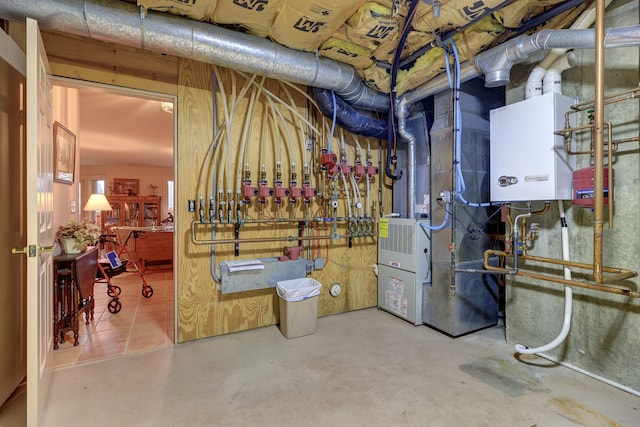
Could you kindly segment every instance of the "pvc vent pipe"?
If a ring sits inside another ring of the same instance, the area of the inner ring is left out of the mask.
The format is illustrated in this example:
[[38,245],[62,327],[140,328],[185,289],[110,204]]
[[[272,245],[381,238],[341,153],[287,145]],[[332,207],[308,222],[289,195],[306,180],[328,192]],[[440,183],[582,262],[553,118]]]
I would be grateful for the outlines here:
[[571,50],[556,60],[550,68],[546,72],[542,80],[542,88],[543,94],[554,92],[560,94],[562,93],[562,82],[561,73],[575,66],[576,62],[575,54]]
[[[521,36],[510,40],[497,47],[481,53],[475,57],[475,62],[478,67],[485,75],[485,87],[497,87],[505,85],[510,81],[509,76],[511,67],[516,63],[526,59],[530,54],[543,49],[566,48],[595,48],[595,30],[590,29],[574,30],[543,30],[531,36]],[[609,29],[605,31],[605,48],[614,48],[632,46],[638,46],[640,42],[640,25]]]

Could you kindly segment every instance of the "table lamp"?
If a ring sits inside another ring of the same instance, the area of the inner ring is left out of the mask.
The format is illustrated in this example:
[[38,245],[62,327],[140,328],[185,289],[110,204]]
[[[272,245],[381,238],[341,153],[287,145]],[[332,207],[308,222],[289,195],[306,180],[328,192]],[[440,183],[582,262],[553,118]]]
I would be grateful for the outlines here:
[[92,194],[85,205],[83,211],[95,211],[96,219],[96,223],[102,231],[101,216],[101,211],[108,211],[112,210],[112,209],[105,195],[103,194]]

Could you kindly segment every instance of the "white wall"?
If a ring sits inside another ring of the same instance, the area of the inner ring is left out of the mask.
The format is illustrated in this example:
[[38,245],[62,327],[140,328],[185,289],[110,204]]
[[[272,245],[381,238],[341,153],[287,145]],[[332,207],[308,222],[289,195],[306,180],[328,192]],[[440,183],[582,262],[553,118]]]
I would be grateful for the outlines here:
[[87,177],[95,178],[101,176],[106,182],[106,188],[105,193],[110,196],[109,186],[112,185],[114,178],[135,179],[140,179],[140,185],[139,196],[151,195],[150,185],[157,185],[156,195],[162,196],[162,219],[166,218],[167,210],[167,195],[166,180],[174,180],[174,173],[173,168],[167,167],[168,168],[128,164],[98,166],[85,166],[80,169],[80,174],[84,182]]
[[[79,144],[81,136],[79,133],[79,92],[75,89],[57,86],[53,86],[53,118],[77,136],[76,137],[75,169],[74,182],[72,185],[56,182],[55,181],[53,186],[54,212],[54,229],[57,230],[58,226],[65,223],[71,219],[80,219],[82,214],[79,198]],[[75,202],[75,213],[73,213],[71,207]]]

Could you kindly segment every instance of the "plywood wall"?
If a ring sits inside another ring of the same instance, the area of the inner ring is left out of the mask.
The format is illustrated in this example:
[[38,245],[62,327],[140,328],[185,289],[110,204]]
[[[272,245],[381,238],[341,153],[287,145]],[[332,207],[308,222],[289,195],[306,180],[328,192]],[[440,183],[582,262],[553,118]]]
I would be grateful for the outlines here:
[[[199,186],[201,170],[212,171],[220,161],[205,161],[214,134],[212,86],[214,71],[211,65],[99,42],[45,32],[44,38],[55,75],[144,90],[177,95],[178,128],[175,213],[177,258],[174,264],[178,298],[178,342],[186,341],[275,324],[279,321],[278,300],[274,289],[270,289],[224,295],[220,294],[211,275],[211,246],[195,245],[191,242],[190,225],[197,217],[187,211],[187,201],[207,194],[206,186]],[[347,240],[327,240],[314,245],[314,255],[322,254],[326,267],[313,273],[312,277],[324,284],[319,301],[319,316],[375,306],[377,302],[376,281],[372,266],[376,261],[376,237],[354,238],[350,248]],[[252,130],[250,153],[253,186],[259,178],[260,134],[264,99],[259,99],[255,117],[250,123]],[[232,170],[239,164],[238,147],[250,96],[245,94],[240,100],[232,122]],[[283,254],[283,247],[296,244],[281,242],[269,244],[241,244],[240,258],[274,257]],[[240,237],[297,236],[297,227],[279,226],[243,228]],[[276,135],[272,129],[267,138],[282,138],[281,152],[283,185],[288,186],[291,156],[286,131]],[[299,185],[303,185],[302,137],[299,132],[293,137]],[[264,150],[269,186],[273,186],[275,150],[272,145]],[[320,143],[327,140],[330,127],[312,107],[310,114],[325,135],[314,137]],[[227,96],[231,97],[233,85],[231,71],[220,69],[220,84],[224,85]],[[307,101],[291,89],[295,109],[306,118]],[[216,251],[216,261],[234,258],[233,246],[219,246]],[[263,86],[284,99],[289,99],[278,82],[266,80]],[[344,289],[338,298],[329,296],[329,286],[339,282]],[[221,89],[218,85],[218,125],[224,122]],[[391,206],[391,193],[388,186],[382,186],[383,205]],[[370,190],[372,199],[377,201],[380,176],[376,176]],[[347,135],[348,144],[347,151],[351,164],[354,157],[353,136]],[[373,162],[377,166],[379,141],[371,140]],[[293,135],[298,119],[283,113]],[[230,238],[233,234],[231,230],[220,227],[217,238]],[[344,193],[340,192],[340,216],[346,215]],[[295,212],[283,211],[282,216],[303,216],[303,211],[299,208]],[[240,76],[235,76],[237,94],[245,79]],[[311,210],[321,216],[323,210],[314,202]],[[329,230],[315,229],[311,233],[326,234]],[[260,213],[251,209],[250,216],[261,217]],[[364,148],[367,143],[365,139],[357,138]],[[312,177],[312,187],[321,185]],[[268,215],[277,216],[272,210]]]
[[[180,285],[178,291],[178,318],[179,342],[273,324],[279,321],[278,300],[274,288],[226,295],[216,292],[216,284],[211,275],[211,247],[191,244],[190,225],[199,216],[178,208],[177,225],[178,240],[186,245],[176,263]],[[226,175],[217,173],[227,159],[225,155],[210,162],[205,158],[213,137],[213,105],[212,92],[214,73],[213,66],[186,60],[179,60],[178,119],[178,132],[180,136],[178,155],[177,206],[186,207],[190,199],[198,201],[201,196],[209,197],[205,185],[198,185],[201,181],[210,182],[210,174],[203,181],[199,176],[203,169],[219,176],[218,181],[227,182]],[[341,239],[321,241],[312,245],[312,254],[323,258],[326,267],[310,275],[324,285],[319,299],[319,316],[375,306],[377,302],[376,279],[372,268],[376,261],[376,237],[364,237],[351,240]],[[248,160],[253,186],[257,185],[263,157],[269,186],[273,186],[275,174],[276,147],[273,140],[281,138],[280,155],[283,186],[288,186],[291,158],[295,159],[298,176],[298,185],[302,185],[305,136],[292,124],[288,133],[282,130],[285,125],[271,123],[264,149],[261,140],[265,99],[260,99],[249,126],[252,128]],[[236,185],[235,175],[238,164],[242,165],[239,153],[240,138],[251,97],[247,92],[232,117],[232,184]],[[229,104],[235,79],[236,94],[247,80],[227,70],[219,70],[219,80],[216,84],[218,132],[224,125],[222,86]],[[283,254],[284,246],[291,246],[295,243],[277,242],[273,243],[247,243],[240,246],[240,259],[278,256]],[[297,225],[283,225],[244,226],[241,230],[241,238],[297,235]],[[265,213],[258,210],[254,202],[246,213],[253,218],[303,218],[305,213],[300,204],[293,209],[285,202],[279,215],[270,201]],[[311,108],[317,128],[326,130],[325,135],[314,135],[315,143],[321,145],[327,141],[329,124]],[[216,248],[215,261],[235,259],[232,245],[220,245]],[[290,98],[278,82],[266,80],[263,87],[285,100]],[[297,111],[306,118],[307,99],[290,89]],[[216,226],[216,239],[233,238],[233,226]],[[379,210],[378,193],[380,176],[376,176],[370,188],[371,199]],[[347,153],[352,164],[355,150],[354,136],[347,135]],[[329,296],[329,285],[339,282],[343,288],[342,294],[336,298]],[[339,216],[346,216],[346,201],[343,192],[339,191]],[[320,215],[325,211],[317,198],[310,206],[310,212]],[[372,141],[373,159],[377,166],[379,141]],[[331,226],[311,231],[318,235],[331,234]],[[312,186],[322,190],[321,181],[314,174],[311,179]],[[384,204],[390,204],[390,192],[384,187]],[[282,110],[289,122],[296,124],[297,118]],[[310,161],[315,156],[309,151],[307,156],[311,169],[318,166]],[[333,152],[339,151],[339,143],[334,139]],[[365,149],[368,142],[363,138],[357,138]],[[204,240],[210,238],[205,232],[197,236]],[[293,139],[293,151],[288,147],[289,137]],[[273,131],[275,127],[282,129],[279,137]],[[346,232],[346,228],[340,226],[339,234]]]

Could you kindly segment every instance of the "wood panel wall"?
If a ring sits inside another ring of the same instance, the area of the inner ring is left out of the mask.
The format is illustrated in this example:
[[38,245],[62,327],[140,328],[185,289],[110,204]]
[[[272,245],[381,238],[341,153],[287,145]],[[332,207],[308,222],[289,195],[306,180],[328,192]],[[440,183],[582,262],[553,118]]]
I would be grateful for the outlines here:
[[[213,66],[195,61],[166,56],[101,42],[96,42],[45,31],[44,38],[55,75],[169,94],[177,94],[178,127],[175,213],[177,257],[174,264],[177,285],[178,325],[178,342],[182,342],[275,324],[279,321],[278,300],[274,288],[226,295],[219,294],[211,274],[211,246],[192,244],[189,225],[198,217],[187,211],[188,201],[207,194],[199,185],[201,171],[214,169],[217,164],[204,162],[213,137],[213,100],[212,96]],[[376,306],[377,301],[376,280],[372,267],[377,259],[377,238],[354,238],[350,248],[347,240],[327,240],[314,245],[314,254],[320,253],[326,266],[310,275],[324,285],[319,300],[319,316]],[[267,244],[241,244],[240,258],[256,258],[283,255],[283,247],[296,244],[280,242]],[[233,116],[232,149],[233,169],[237,168],[239,137],[249,101],[246,94]],[[297,229],[283,225],[242,228],[241,237],[256,237],[297,235]],[[261,121],[254,117],[252,121],[251,164],[253,186],[259,178],[259,164],[255,157],[259,154]],[[303,170],[301,156],[302,136],[296,136],[298,185],[302,186]],[[283,185],[288,187],[290,162],[288,149],[282,148],[283,174]],[[233,246],[217,246],[216,261],[234,259]],[[311,111],[325,135],[316,138],[319,143],[327,140],[328,126],[319,113]],[[269,186],[273,186],[273,151],[265,154]],[[292,91],[296,108],[303,116],[307,114],[307,101]],[[232,80],[231,71],[222,69],[220,82],[231,92]],[[391,206],[391,191],[387,182],[380,191],[384,206]],[[287,98],[278,82],[266,81],[265,87],[282,97]],[[343,288],[342,294],[336,298],[329,296],[329,285],[339,282]],[[224,122],[221,91],[218,86],[218,125]],[[378,174],[371,187],[371,198],[377,202],[380,178]],[[219,239],[233,236],[231,228],[219,227],[216,232]],[[379,141],[371,140],[374,163],[377,167]],[[340,194],[340,215],[345,215],[344,196]],[[349,142],[347,153],[353,164],[353,142]],[[284,212],[283,216],[304,214],[299,207],[295,213]],[[368,143],[364,138],[358,138],[364,149]],[[244,79],[236,75],[236,83],[239,87]],[[314,202],[312,211],[319,212],[320,206]],[[312,233],[323,234],[328,230],[316,229]],[[251,215],[258,218],[261,214],[253,209]],[[320,186],[313,177],[312,186]],[[347,135],[348,141],[353,141],[353,135]],[[289,115],[289,122],[298,121]],[[270,138],[276,137],[272,129]],[[262,104],[256,111],[262,111]]]
[[[184,341],[278,323],[279,318],[278,299],[274,289],[268,289],[225,295],[218,293],[210,272],[211,255],[209,246],[198,246],[190,243],[190,224],[199,217],[181,208],[177,217],[177,232],[187,247],[176,263],[181,285],[178,290],[179,341]],[[177,206],[187,206],[190,199],[198,201],[202,194],[196,191],[202,164],[213,136],[213,113],[212,108],[213,67],[207,64],[179,59],[178,119],[179,128]],[[319,316],[376,306],[377,300],[377,282],[372,268],[377,259],[377,241],[375,237],[353,238],[351,248],[347,239],[328,240],[313,244],[313,255],[320,254],[325,263],[325,267],[312,273],[311,277],[323,284],[319,302]],[[259,105],[252,121],[250,168],[252,185],[256,186],[259,178],[261,146],[260,140],[263,106]],[[292,246],[296,243],[277,242],[273,243],[244,243],[240,245],[240,259],[278,256],[283,254],[284,246]],[[281,225],[242,226],[241,238],[297,235],[297,224]],[[240,136],[250,97],[246,95],[233,117],[233,156],[234,172],[241,161],[238,155]],[[231,71],[222,69],[222,79],[216,84],[218,129],[223,125],[224,119],[220,85],[224,85],[227,99],[232,86]],[[291,126],[290,133],[294,139],[298,185],[302,185],[303,169],[301,150],[305,147],[303,137]],[[269,186],[273,186],[275,163],[272,133],[269,137],[265,158]],[[289,184],[289,148],[281,146],[282,179],[284,187]],[[216,262],[235,258],[232,245],[218,245],[215,254]],[[216,226],[216,239],[233,238],[233,226]],[[264,87],[284,99],[289,98],[277,82],[267,80]],[[291,90],[298,111],[306,117],[306,99]],[[254,205],[248,209],[252,218],[276,217],[271,204],[268,214],[259,214]],[[381,176],[377,176],[370,187],[371,200],[378,202],[378,184]],[[334,298],[329,293],[329,285],[339,282],[343,288],[342,294]],[[354,150],[353,135],[347,135],[347,153],[352,164]],[[291,214],[287,208],[281,215],[286,218],[292,215],[299,219],[305,214],[299,205]],[[372,139],[373,159],[377,166],[379,141]],[[346,216],[346,201],[341,191],[339,216]],[[330,127],[320,115],[316,115],[317,127],[322,130]],[[390,190],[383,186],[383,203],[390,206]],[[317,199],[311,206],[311,212],[323,212]],[[331,226],[313,231],[318,234],[331,234]],[[315,138],[320,145],[329,138],[326,134]],[[237,92],[245,80],[236,76]],[[311,186],[320,187],[320,181],[314,175]],[[334,139],[333,152],[339,152],[339,143]],[[364,138],[357,138],[364,149],[368,144]],[[198,235],[202,240],[210,237],[206,232]],[[216,161],[213,168],[219,167],[224,158]],[[346,229],[340,226],[339,233],[344,233]]]

